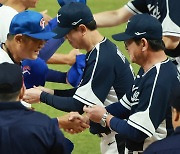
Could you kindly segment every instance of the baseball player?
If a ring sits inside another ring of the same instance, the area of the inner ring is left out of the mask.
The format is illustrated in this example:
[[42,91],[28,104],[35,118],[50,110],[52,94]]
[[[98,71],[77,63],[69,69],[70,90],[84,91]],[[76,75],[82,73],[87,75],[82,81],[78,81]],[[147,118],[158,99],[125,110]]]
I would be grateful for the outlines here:
[[[129,154],[129,153],[133,154],[142,153],[148,146],[148,145],[157,140],[161,140],[167,136],[169,132],[167,131],[172,130],[171,118],[171,110],[169,102],[170,95],[174,88],[179,82],[180,76],[175,66],[167,57],[164,52],[165,47],[162,38],[162,30],[161,23],[155,18],[147,14],[140,14],[132,17],[128,23],[125,32],[113,35],[113,39],[117,41],[124,41],[125,45],[130,57],[131,61],[141,66],[135,80],[133,85],[129,91],[121,98],[119,102],[110,105],[106,107],[106,109],[100,106],[92,106],[92,108],[84,107],[84,111],[88,113],[90,119],[103,125],[104,127],[107,126],[118,133],[120,136],[126,140],[126,148],[125,153]],[[110,112],[110,114],[106,112]]]
[[[47,81],[54,82],[67,83],[66,80],[73,86],[77,86],[79,83],[76,81],[80,81],[82,75],[83,69],[85,62],[84,63],[81,62],[85,59],[85,55],[77,56],[78,57],[76,63],[74,66],[68,73],[64,72],[56,71],[48,68],[47,64],[46,63],[48,60],[55,52],[64,41],[64,37],[59,39],[50,39],[45,45],[40,52],[39,56],[36,60],[32,60],[28,59],[22,61],[23,72],[25,84],[26,88],[30,88],[34,86],[40,86],[38,85],[44,86],[46,80]],[[5,1],[1,3],[6,3],[6,5],[0,8],[0,12],[1,18],[0,22],[5,23],[0,28],[0,42],[4,42],[7,38],[7,34],[9,30],[9,25],[11,20],[13,16],[17,14],[19,10],[15,10],[14,4],[12,0],[7,1],[9,2]],[[72,49],[71,53],[66,56],[61,54],[61,55],[60,59],[58,54],[58,59],[65,63],[70,63],[71,65],[71,61],[67,61],[69,56],[70,55],[70,58],[75,57],[76,51],[75,53]],[[57,22],[55,18],[48,22],[50,23],[45,27],[48,31],[52,30],[57,24]],[[30,7],[35,7],[35,1],[30,5],[29,3],[25,4],[22,5],[18,2],[16,2],[16,5],[21,5],[20,9],[21,9],[21,11]],[[61,1],[60,5],[63,5],[70,2],[65,0],[66,1]],[[82,70],[80,70],[79,64],[80,62]],[[7,14],[4,17],[3,14]],[[61,59],[64,58],[65,60]],[[86,1],[81,1],[84,2]],[[78,72],[76,73],[73,72]],[[71,77],[69,76],[72,75]],[[82,66],[83,63],[83,67]]]
[[[45,40],[47,40],[51,38],[56,35],[52,32],[48,31],[44,28],[43,22],[43,16],[39,13],[32,11],[25,11],[16,15],[15,15],[11,22],[10,26],[10,30],[8,34],[6,42],[1,44],[0,53],[0,63],[7,62],[11,63],[15,63],[19,65],[21,65],[21,61],[28,58],[31,59],[36,59],[40,49],[42,48],[45,42]],[[27,107],[30,107],[27,103],[23,102]],[[34,26],[29,26],[29,24],[31,24]]]
[[113,11],[109,11],[100,13],[94,15],[98,26],[101,27],[106,27],[113,26],[124,23],[124,22],[128,21],[129,18],[136,14],[138,14],[147,13],[156,18],[161,22],[163,30],[163,41],[165,42],[166,50],[165,49],[166,54],[172,57],[176,57],[174,62],[177,66],[177,67],[180,71],[180,60],[179,58],[180,54],[179,49],[180,51],[180,17],[179,13],[180,1],[178,0],[133,0],[129,2],[125,5],[125,6],[119,9]]
[[[88,105],[90,106],[96,103],[102,106],[107,106],[110,104],[119,100],[132,85],[134,79],[130,64],[125,57],[119,50],[115,44],[114,44],[108,39],[102,36],[97,30],[95,21],[89,8],[85,4],[81,3],[71,3],[63,6],[59,11],[57,20],[59,21],[58,26],[55,30],[57,34],[56,38],[60,38],[64,36],[74,48],[85,49],[87,53],[86,56],[86,63],[83,74],[80,84],[77,88],[66,90],[57,90],[51,91],[54,95],[48,94],[50,93],[43,92],[38,88],[27,89],[24,99],[32,103],[40,100],[45,103],[60,110],[68,112],[73,111],[78,111],[79,113],[83,113],[83,106]],[[118,154],[116,141],[114,132],[112,132],[108,129],[106,133],[101,134],[101,132],[98,132],[101,137],[101,153],[106,154]]]

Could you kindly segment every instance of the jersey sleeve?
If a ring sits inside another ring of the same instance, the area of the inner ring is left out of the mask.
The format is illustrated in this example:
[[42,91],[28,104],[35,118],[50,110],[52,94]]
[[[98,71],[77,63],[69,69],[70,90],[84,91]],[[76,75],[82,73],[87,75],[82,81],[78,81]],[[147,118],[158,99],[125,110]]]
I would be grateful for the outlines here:
[[166,0],[167,13],[164,19],[163,20],[162,24],[163,30],[163,35],[169,36],[173,36],[180,37],[180,15],[179,11],[180,1],[178,0]]
[[146,1],[144,0],[131,0],[133,1],[129,1],[125,6],[131,13],[136,14],[144,13],[148,13],[148,9],[146,3]]

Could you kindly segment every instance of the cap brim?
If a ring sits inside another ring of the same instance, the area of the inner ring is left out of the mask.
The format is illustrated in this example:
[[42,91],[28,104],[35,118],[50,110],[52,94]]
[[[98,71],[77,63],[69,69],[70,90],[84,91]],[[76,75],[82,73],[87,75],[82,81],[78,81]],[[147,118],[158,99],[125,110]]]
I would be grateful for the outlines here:
[[133,38],[133,36],[131,36],[125,33],[118,33],[120,34],[116,34],[112,35],[112,38],[117,41],[123,41],[128,40]]
[[42,40],[48,40],[54,37],[55,35],[56,37],[56,34],[52,32],[40,32],[42,33],[30,34],[25,34],[33,38],[39,39]]
[[57,35],[52,38],[58,39],[63,37],[70,32],[73,28],[72,27],[68,28],[59,27],[57,26],[54,30],[53,28],[53,32],[56,33],[56,34]]

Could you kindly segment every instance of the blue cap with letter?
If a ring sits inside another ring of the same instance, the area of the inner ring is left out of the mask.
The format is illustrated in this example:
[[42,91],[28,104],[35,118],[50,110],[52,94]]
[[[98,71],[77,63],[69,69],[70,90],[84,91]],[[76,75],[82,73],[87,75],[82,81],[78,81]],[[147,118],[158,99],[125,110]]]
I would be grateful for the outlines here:
[[114,40],[121,41],[132,39],[134,38],[137,39],[143,38],[155,40],[162,40],[162,28],[161,24],[155,17],[151,16],[148,14],[137,14],[139,15],[135,15],[128,21],[126,30],[125,31],[125,32],[113,35],[112,37]]
[[19,34],[23,34],[31,37],[34,38],[42,40],[48,40],[55,36],[56,35],[52,32],[45,29],[45,22],[43,17],[40,13],[33,11],[27,10],[22,12],[21,12],[15,15],[12,20],[10,26],[9,33],[13,35]]

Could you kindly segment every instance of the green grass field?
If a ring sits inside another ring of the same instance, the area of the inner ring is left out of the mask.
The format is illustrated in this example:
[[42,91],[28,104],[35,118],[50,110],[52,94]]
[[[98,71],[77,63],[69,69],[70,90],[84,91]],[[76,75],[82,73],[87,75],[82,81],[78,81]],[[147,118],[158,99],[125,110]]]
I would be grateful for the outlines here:
[[[99,146],[100,138],[94,135],[90,134],[88,130],[87,130],[83,132],[83,133],[75,135],[69,135],[71,134],[64,133],[67,138],[68,138],[74,143],[75,147],[73,154],[100,154],[100,150]],[[87,0],[87,4],[91,9],[93,13],[101,12],[107,10],[111,10],[119,8],[125,4],[128,0]],[[56,0],[40,0],[35,10],[40,11],[42,11],[46,9],[48,10],[48,14],[52,16],[53,17],[55,17],[59,8],[60,8]],[[110,35],[120,32],[124,31],[125,27],[125,25],[115,27],[111,28],[102,28],[98,30],[105,36],[111,40],[116,44],[117,44],[122,51],[128,59],[130,59],[129,58],[126,51],[125,52],[124,46],[122,43],[113,41]],[[35,109],[48,115],[51,117],[55,117],[63,115],[65,113],[48,106],[44,104],[36,104],[38,105],[34,105]],[[53,89],[64,89],[69,88],[71,87],[64,84],[47,83],[46,86]],[[72,47],[67,43],[69,42],[65,42],[59,49],[57,52],[66,53],[72,49]],[[49,67],[58,70],[64,71],[68,70],[69,66],[61,65],[49,65]],[[136,73],[138,68],[136,65],[132,65],[135,70]],[[81,51],[84,52],[85,54],[85,51]]]

